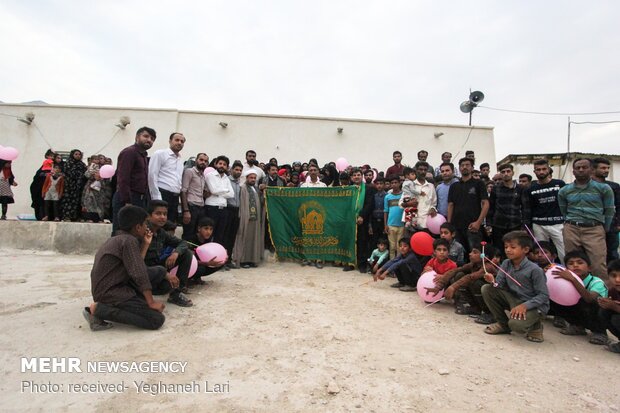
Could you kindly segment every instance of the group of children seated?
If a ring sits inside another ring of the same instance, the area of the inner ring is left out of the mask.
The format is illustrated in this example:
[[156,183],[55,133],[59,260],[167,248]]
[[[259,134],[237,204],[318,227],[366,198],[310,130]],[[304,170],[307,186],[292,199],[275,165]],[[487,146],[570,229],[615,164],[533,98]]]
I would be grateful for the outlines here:
[[[183,307],[190,307],[194,305],[187,295],[190,289],[197,285],[206,284],[201,278],[220,270],[225,263],[213,259],[207,262],[201,261],[194,253],[193,249],[212,240],[214,221],[206,216],[198,222],[196,235],[186,242],[174,235],[175,226],[170,226],[167,217],[168,204],[164,201],[154,200],[149,203],[147,210],[131,205],[123,207],[119,212],[119,232],[105,242],[97,252],[91,274],[91,286],[94,302],[82,311],[92,331],[104,330],[113,326],[109,321],[113,321],[149,329],[159,329],[165,320],[162,312],[165,306],[163,303],[154,301],[153,295],[169,294],[167,302]],[[190,278],[192,260],[197,260],[197,268]]]
[[[591,332],[589,343],[606,346],[607,350],[620,354],[620,343],[609,344],[607,330],[620,339],[620,261],[611,261],[608,266],[609,280],[607,284],[590,272],[590,260],[583,251],[570,251],[564,256],[565,268],[557,265],[557,252],[553,244],[546,242],[534,242],[525,231],[513,231],[503,237],[505,260],[499,248],[485,243],[472,247],[467,264],[463,262],[463,247],[454,239],[455,231],[451,224],[446,223],[441,226],[440,238],[433,242],[434,253],[431,259],[417,256],[411,248],[409,238],[399,239],[398,255],[388,260],[386,240],[380,240],[369,261],[374,280],[383,280],[387,277],[394,277],[398,280],[390,286],[403,291],[416,291],[417,280],[424,272],[435,271],[434,288],[427,288],[427,293],[437,297],[442,290],[445,299],[453,302],[456,314],[473,317],[476,323],[487,325],[485,333],[494,335],[516,333],[524,334],[528,341],[543,343],[543,321],[547,315],[554,315],[553,326],[560,328],[563,335],[587,335],[587,329]],[[552,277],[568,280],[581,296],[577,304],[570,306],[561,305],[550,300],[545,272],[551,269]],[[578,276],[582,282],[578,281],[570,272]]]

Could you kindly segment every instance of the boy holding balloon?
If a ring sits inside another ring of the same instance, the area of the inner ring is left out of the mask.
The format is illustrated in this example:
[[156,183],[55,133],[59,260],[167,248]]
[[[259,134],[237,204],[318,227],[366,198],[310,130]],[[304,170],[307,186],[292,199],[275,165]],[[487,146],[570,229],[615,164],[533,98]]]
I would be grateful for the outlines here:
[[[497,322],[486,327],[485,333],[494,335],[501,334],[509,334],[513,331],[526,334],[526,339],[531,342],[540,343],[544,341],[542,320],[549,309],[549,295],[544,272],[538,265],[528,260],[527,255],[532,247],[532,242],[526,231],[511,231],[502,238],[507,258],[502,264],[495,279],[490,273],[485,273],[485,280],[491,284],[483,285],[481,290],[484,301],[495,318]],[[506,315],[505,310],[510,310],[510,319]]]
[[[550,305],[555,315],[564,318],[569,324],[559,332],[565,335],[587,335],[586,328],[592,331],[592,335],[589,340],[590,344],[603,345],[609,342],[605,329],[598,318],[599,307],[597,303],[598,298],[607,298],[608,291],[604,281],[590,273],[590,261],[587,255],[579,250],[566,253],[564,259],[567,268],[555,267],[550,273],[556,278],[561,278],[570,282],[578,292],[581,297],[576,305],[570,306],[564,306],[551,301]],[[577,280],[573,274],[578,275],[582,283]]]
[[433,241],[434,256],[426,263],[423,272],[434,271],[439,275],[442,275],[449,271],[457,268],[457,264],[449,258],[449,242],[442,238],[440,238]]
[[[214,220],[208,217],[203,217],[198,221],[196,234],[188,239],[188,243],[192,244],[197,247],[213,242],[213,233],[215,226]],[[222,260],[215,257],[208,261],[203,261],[198,258],[198,267],[196,272],[190,280],[190,289],[192,285],[203,285],[207,283],[201,277],[210,275],[222,268],[226,261],[226,259]]]

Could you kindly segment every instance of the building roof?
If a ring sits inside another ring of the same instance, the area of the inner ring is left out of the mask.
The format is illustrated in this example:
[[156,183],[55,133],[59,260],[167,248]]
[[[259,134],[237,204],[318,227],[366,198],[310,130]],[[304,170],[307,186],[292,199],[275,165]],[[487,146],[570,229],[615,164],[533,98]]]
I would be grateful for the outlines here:
[[226,112],[188,110],[181,110],[173,108],[155,108],[133,107],[122,107],[100,106],[48,104],[42,101],[33,101],[35,102],[17,103],[12,103],[0,102],[0,106],[26,107],[33,106],[38,107],[80,109],[86,110],[90,109],[111,110],[153,111],[172,112],[192,114],[222,115],[248,117],[269,118],[277,118],[311,120],[318,120],[339,121],[363,123],[374,123],[403,125],[429,126],[447,128],[462,128],[488,130],[493,130],[494,126],[471,125],[473,126],[454,124],[417,122],[390,120],[334,117],[297,115],[267,114]]
[[539,159],[545,159],[553,163],[564,164],[569,159],[574,159],[579,157],[590,158],[602,157],[612,161],[620,161],[620,154],[605,154],[595,153],[573,152],[568,153],[563,153],[532,154],[510,154],[498,161],[497,160],[497,165],[508,163],[530,164]]

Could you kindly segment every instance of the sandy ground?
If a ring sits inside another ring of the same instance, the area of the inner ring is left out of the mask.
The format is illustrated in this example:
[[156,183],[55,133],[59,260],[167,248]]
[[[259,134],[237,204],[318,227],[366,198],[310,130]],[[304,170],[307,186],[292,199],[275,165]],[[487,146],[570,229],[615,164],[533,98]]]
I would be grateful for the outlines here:
[[[161,330],[152,332],[117,325],[111,330],[94,333],[89,330],[79,310],[90,301],[89,274],[93,257],[0,249],[2,297],[0,301],[1,411],[234,411],[307,411],[422,412],[438,409],[446,411],[561,412],[620,411],[620,396],[616,379],[620,358],[598,346],[589,345],[584,337],[566,338],[546,322],[544,344],[533,344],[518,336],[488,336],[469,318],[456,315],[449,305],[439,304],[426,308],[415,293],[405,293],[389,288],[389,282],[360,287],[368,276],[329,267],[320,270],[291,263],[267,263],[262,268],[215,273],[207,286],[191,293],[194,308],[166,307],[167,321]],[[89,361],[187,361],[185,373],[21,373],[20,357],[79,357],[83,366]],[[147,394],[138,392],[132,381],[151,383],[197,383],[198,389],[188,394]],[[84,394],[67,393],[69,384],[126,384],[121,394],[92,393]],[[22,391],[23,382],[59,385],[63,392],[54,393]],[[212,391],[219,384],[224,393],[205,393],[205,380]]]

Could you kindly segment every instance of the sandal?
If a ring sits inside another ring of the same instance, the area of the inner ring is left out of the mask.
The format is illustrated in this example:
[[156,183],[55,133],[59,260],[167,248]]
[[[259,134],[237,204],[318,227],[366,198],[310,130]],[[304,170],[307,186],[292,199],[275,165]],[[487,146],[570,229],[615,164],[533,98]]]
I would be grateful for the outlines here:
[[95,316],[90,313],[90,307],[84,307],[82,314],[86,320],[89,324],[91,331],[99,331],[106,330],[114,326],[110,323],[100,319],[100,318]]
[[579,326],[570,324],[566,324],[568,325],[559,332],[564,335],[575,336],[583,336],[587,335],[587,334],[584,327]]
[[606,333],[592,333],[592,335],[589,340],[589,343],[596,345],[604,345],[608,343],[609,339]]
[[510,334],[511,332],[510,328],[506,325],[502,325],[502,324],[498,322],[487,326],[483,331],[487,334],[493,335],[506,334]]
[[526,339],[531,342],[540,343],[544,342],[543,331],[543,326],[541,322],[539,321],[528,331],[526,335]]

